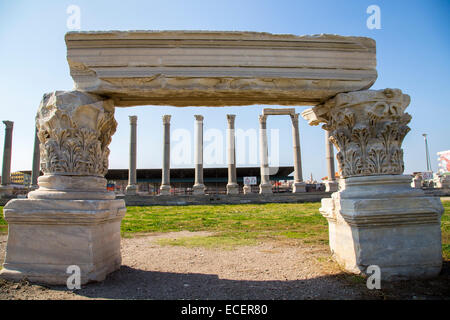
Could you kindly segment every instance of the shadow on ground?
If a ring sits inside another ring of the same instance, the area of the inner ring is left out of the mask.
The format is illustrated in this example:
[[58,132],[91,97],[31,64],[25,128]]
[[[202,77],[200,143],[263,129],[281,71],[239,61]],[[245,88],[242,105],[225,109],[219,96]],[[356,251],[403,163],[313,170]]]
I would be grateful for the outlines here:
[[[206,300],[211,299],[234,299],[241,300],[252,299],[256,300],[269,299],[281,300],[320,299],[450,299],[450,261],[446,261],[438,278],[427,280],[402,281],[387,283],[382,282],[382,290],[369,290],[366,286],[366,280],[361,277],[343,273],[302,280],[288,281],[253,281],[220,279],[217,275],[189,273],[189,274],[148,271],[123,266],[117,271],[109,275],[105,281],[98,283],[92,283],[82,286],[81,290],[76,290],[68,296],[53,297],[57,299],[77,299],[81,298],[102,299],[159,299],[163,300],[194,299]],[[62,286],[52,286],[41,289],[64,294],[69,290]],[[3,294],[3,299],[14,299],[18,297],[11,293],[6,298]],[[21,288],[37,286],[22,283]]]

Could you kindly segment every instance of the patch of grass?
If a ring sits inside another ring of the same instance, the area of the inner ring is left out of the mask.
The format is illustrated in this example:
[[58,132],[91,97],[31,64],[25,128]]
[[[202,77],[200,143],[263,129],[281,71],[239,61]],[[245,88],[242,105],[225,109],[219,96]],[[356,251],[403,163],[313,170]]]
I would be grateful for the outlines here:
[[194,247],[215,248],[226,249],[230,250],[238,246],[253,245],[257,244],[257,234],[253,234],[242,232],[232,232],[230,233],[221,233],[213,235],[207,236],[198,236],[175,239],[160,239],[156,242],[161,245],[170,245],[175,246]]
[[320,203],[305,203],[301,204],[266,204],[220,205],[174,206],[128,207],[126,215],[122,223],[122,235],[127,237],[135,233],[149,232],[194,231],[203,231],[216,232],[214,236],[199,237],[171,240],[162,240],[159,244],[212,247],[232,247],[238,245],[249,245],[257,243],[257,239],[280,238],[308,240],[313,243],[323,243],[327,241],[327,222],[320,214],[318,210]]
[[442,243],[443,257],[446,260],[450,260],[450,201],[442,201],[443,204],[445,212],[444,213],[441,220],[442,239]]
[[4,219],[3,212],[3,206],[0,206],[0,235],[9,233],[8,232],[8,227],[7,223]]

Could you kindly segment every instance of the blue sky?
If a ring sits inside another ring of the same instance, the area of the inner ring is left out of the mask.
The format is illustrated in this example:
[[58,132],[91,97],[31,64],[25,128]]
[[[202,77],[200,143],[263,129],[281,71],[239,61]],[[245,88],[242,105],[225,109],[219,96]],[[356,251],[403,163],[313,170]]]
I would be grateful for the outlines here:
[[[177,1],[117,1],[43,0],[39,1],[1,0],[0,5],[0,120],[14,120],[12,170],[31,170],[34,118],[43,93],[58,90],[70,90],[73,85],[66,59],[64,35],[67,31],[67,7],[73,3],[81,8],[81,30],[232,30],[295,34],[299,35],[327,33],[371,37],[377,41],[378,80],[371,89],[399,88],[412,97],[408,112],[412,115],[411,130],[404,142],[405,173],[426,170],[426,164],[422,133],[428,133],[433,170],[437,169],[436,152],[450,149],[449,121],[450,117],[449,94],[450,54],[450,1],[375,1],[320,1],[289,1],[285,0],[261,1],[246,0],[208,1],[193,0]],[[213,108],[182,108],[146,106],[129,108],[116,108],[116,116],[119,126],[111,144],[110,168],[127,168],[128,162],[129,115],[138,115],[138,168],[160,168],[162,153],[162,114],[172,114],[172,129],[181,128],[193,130],[195,114],[204,114],[205,129],[216,128],[225,131],[227,112],[236,114],[236,128],[258,128],[258,116],[264,106]],[[304,177],[313,174],[315,178],[326,176],[326,169],[323,130],[318,127],[309,127],[305,121],[300,121],[301,145]],[[292,143],[289,118],[284,117],[271,117],[267,128],[278,129],[281,143],[280,165],[292,165]],[[368,5],[377,4],[381,10],[381,29],[369,30],[366,25]],[[3,123],[0,132],[0,152],[3,151],[4,128]],[[296,107],[298,113],[307,107]]]

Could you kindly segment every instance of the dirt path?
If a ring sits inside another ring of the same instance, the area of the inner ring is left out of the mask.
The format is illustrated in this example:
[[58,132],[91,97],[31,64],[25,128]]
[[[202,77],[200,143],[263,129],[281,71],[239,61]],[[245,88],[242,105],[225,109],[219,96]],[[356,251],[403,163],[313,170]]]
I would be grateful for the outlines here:
[[[301,244],[296,241],[263,242],[255,246],[243,246],[233,250],[190,248],[175,246],[160,246],[156,241],[162,238],[174,238],[203,235],[208,233],[177,232],[177,233],[153,234],[122,240],[123,265],[120,270],[113,273],[102,283],[91,283],[74,292],[68,290],[64,287],[46,287],[25,283],[13,283],[0,280],[0,299],[329,299],[394,298],[413,298],[442,297],[444,288],[448,288],[448,275],[434,284],[418,282],[419,287],[412,290],[411,283],[405,288],[398,284],[391,286],[393,290],[373,291],[368,290],[363,279],[342,273],[336,264],[330,260],[328,248],[324,246]],[[0,253],[3,258],[6,238],[0,237]],[[431,293],[426,291],[434,287]]]

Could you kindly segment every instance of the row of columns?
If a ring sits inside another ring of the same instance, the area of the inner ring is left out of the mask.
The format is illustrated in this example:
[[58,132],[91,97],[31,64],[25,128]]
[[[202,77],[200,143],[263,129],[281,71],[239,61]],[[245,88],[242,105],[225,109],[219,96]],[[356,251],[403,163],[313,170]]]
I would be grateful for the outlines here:
[[[12,191],[11,184],[11,170],[12,148],[12,141],[14,122],[10,121],[2,121],[5,125],[5,132],[4,145],[2,167],[1,185],[0,190],[3,193],[8,193]],[[40,174],[40,144],[36,129],[35,134],[33,153],[32,168],[32,173],[30,187],[32,189],[37,189],[38,186],[37,181]]]
[[[239,194],[239,186],[237,182],[235,143],[235,115],[228,113],[227,118],[228,125],[227,134],[228,149],[227,151],[228,173],[227,194]],[[203,124],[204,116],[195,114],[195,182],[193,188],[195,195],[206,193],[203,179]],[[269,170],[266,115],[260,115],[259,119],[260,127],[260,144],[261,174],[260,193],[272,193],[272,188],[269,178],[270,174]],[[170,115],[163,115],[163,147],[162,180],[160,191],[160,195],[170,195]],[[126,194],[135,194],[137,190],[137,178],[136,174],[137,162],[137,116],[129,116],[130,125],[129,179]],[[300,143],[298,121],[298,114],[291,115],[294,156],[294,180],[293,189],[294,193],[305,191],[305,185],[303,181],[302,172]],[[1,184],[3,189],[10,185],[10,178],[13,121],[2,121],[5,125],[5,135]],[[326,191],[333,192],[337,190],[337,183],[335,177],[333,146],[329,138],[329,132],[325,131],[326,158],[328,175],[328,181],[326,181]],[[37,188],[37,182],[40,172],[40,162],[39,139],[36,131],[35,135],[34,146],[31,185],[32,190]]]
[[[205,187],[203,179],[203,123],[204,117],[201,115],[195,115],[195,151],[194,155],[195,173],[195,181],[193,187],[193,195],[200,195],[205,193]],[[227,132],[227,142],[228,147],[227,151],[228,173],[227,194],[239,194],[239,186],[237,182],[236,163],[235,140],[235,115],[228,113],[227,118],[228,125]],[[272,193],[272,186],[270,182],[270,173],[268,153],[267,130],[267,115],[259,115],[260,131],[259,141],[260,145],[260,166],[261,180],[259,192],[263,194]],[[293,193],[305,192],[305,184],[303,180],[298,119],[299,113],[291,114],[294,157],[294,176]],[[162,180],[160,190],[160,195],[170,195],[170,182],[170,115],[163,115],[163,148],[162,171]],[[130,116],[130,154],[129,181],[126,190],[126,194],[135,194],[137,190],[136,173],[136,138],[137,116]],[[326,135],[326,146],[327,162],[329,181],[327,181],[327,191],[337,191],[330,189],[330,185],[337,185],[335,178],[333,154],[333,146]],[[249,187],[244,187],[244,193],[248,192]]]

